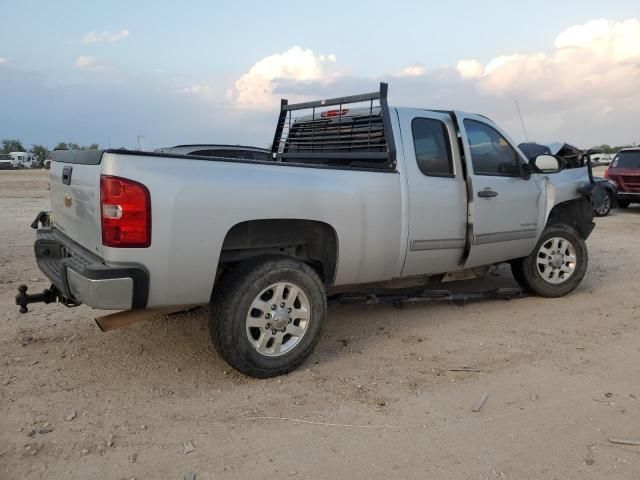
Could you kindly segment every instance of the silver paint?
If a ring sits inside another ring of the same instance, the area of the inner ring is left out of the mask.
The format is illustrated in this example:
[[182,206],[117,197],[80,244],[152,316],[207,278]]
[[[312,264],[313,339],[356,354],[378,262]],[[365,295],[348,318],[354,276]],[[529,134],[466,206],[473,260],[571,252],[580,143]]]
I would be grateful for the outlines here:
[[[529,178],[473,176],[467,142],[462,142],[474,193],[489,186],[500,194],[494,198],[475,198],[468,208],[456,127],[448,115],[427,110],[394,109],[391,113],[398,163],[395,173],[298,167],[283,163],[261,164],[105,153],[100,165],[74,165],[71,186],[61,185],[60,178],[63,164],[52,162],[51,189],[54,224],[75,241],[101,256],[107,265],[124,266],[134,263],[146,267],[150,277],[148,307],[207,303],[210,298],[222,245],[229,229],[242,222],[261,219],[302,219],[323,222],[335,229],[338,239],[338,259],[335,286],[378,282],[406,276],[442,273],[500,262],[528,255],[533,249],[544,227],[551,208],[559,202],[581,197],[577,189],[588,181],[586,169],[567,170],[553,175],[533,175]],[[103,247],[101,243],[99,184],[100,174],[121,176],[143,183],[150,191],[152,207],[152,242],[149,248],[140,249]],[[456,176],[452,178],[425,177],[416,166],[410,122],[416,117],[435,118],[444,122],[449,132]],[[468,222],[473,222],[474,238],[500,240],[489,243],[475,242],[466,263],[460,266]],[[459,119],[472,118],[497,128],[517,150],[512,141],[495,124],[483,117],[456,112]],[[523,225],[536,225],[524,234],[500,238],[505,232],[523,230]],[[67,208],[62,204],[65,193],[73,197],[72,207]]]

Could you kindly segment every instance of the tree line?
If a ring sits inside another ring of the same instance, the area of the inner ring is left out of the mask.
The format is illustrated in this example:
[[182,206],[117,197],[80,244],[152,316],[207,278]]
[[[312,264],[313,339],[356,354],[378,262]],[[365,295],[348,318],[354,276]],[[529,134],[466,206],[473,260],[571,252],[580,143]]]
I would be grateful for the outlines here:
[[[43,163],[48,156],[51,150],[47,146],[36,144],[32,145],[29,149],[25,148],[21,141],[17,139],[5,139],[1,141],[0,149],[0,153],[5,154],[12,152],[28,152],[32,153],[38,162]],[[85,150],[100,149],[99,145],[95,143],[88,145],[82,145],[71,142],[61,142],[54,146],[52,150],[62,150],[66,149],[71,150]]]
[[601,149],[604,153],[609,154],[614,154],[624,148],[634,147],[638,145],[634,143],[633,145],[609,146],[611,145],[605,144],[594,147],[593,148]]

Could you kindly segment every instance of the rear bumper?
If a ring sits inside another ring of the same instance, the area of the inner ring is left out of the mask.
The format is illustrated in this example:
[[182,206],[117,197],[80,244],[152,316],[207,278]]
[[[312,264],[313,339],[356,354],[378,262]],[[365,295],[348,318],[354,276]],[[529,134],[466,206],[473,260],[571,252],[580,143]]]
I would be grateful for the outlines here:
[[140,266],[122,266],[114,267],[105,265],[102,259],[79,245],[55,228],[48,227],[38,229],[34,248],[38,267],[51,281],[56,288],[67,298],[78,303],[83,303],[98,309],[119,310],[146,308],[148,294],[148,273]]

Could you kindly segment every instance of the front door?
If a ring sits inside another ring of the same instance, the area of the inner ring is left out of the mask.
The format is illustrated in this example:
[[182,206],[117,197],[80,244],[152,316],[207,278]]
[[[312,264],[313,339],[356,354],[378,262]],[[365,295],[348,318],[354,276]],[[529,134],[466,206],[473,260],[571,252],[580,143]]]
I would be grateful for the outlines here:
[[465,263],[465,268],[491,264],[528,255],[533,249],[539,234],[539,229],[543,222],[541,207],[543,193],[539,183],[532,178],[524,179],[522,173],[522,164],[526,161],[505,134],[486,118],[474,115],[457,114],[463,139],[465,154],[471,185],[472,196],[469,210],[473,233],[469,255]]

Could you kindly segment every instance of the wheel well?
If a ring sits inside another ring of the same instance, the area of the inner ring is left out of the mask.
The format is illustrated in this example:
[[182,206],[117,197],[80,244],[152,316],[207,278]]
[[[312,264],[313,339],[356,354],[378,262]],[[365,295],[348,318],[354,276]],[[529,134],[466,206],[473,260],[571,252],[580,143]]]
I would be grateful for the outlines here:
[[585,240],[589,235],[593,228],[593,207],[590,201],[583,197],[558,204],[553,207],[548,217],[547,225],[558,224],[562,224],[569,225],[576,229]]
[[229,230],[223,243],[217,276],[221,275],[224,270],[232,267],[239,262],[259,255],[270,254],[278,254],[300,259],[315,269],[325,284],[332,284],[336,273],[338,249],[338,241],[336,232],[331,226],[323,222],[298,219],[264,219],[243,222],[236,225]]

